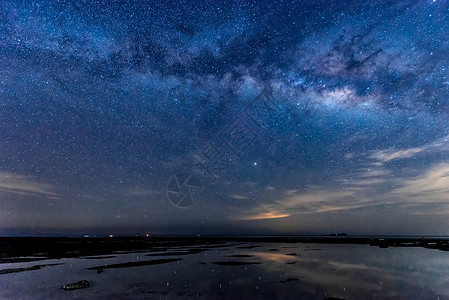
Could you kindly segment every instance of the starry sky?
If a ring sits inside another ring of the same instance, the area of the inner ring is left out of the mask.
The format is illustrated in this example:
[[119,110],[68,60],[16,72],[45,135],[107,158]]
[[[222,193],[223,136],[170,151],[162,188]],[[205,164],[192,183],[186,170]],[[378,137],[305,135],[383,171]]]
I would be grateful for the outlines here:
[[403,1],[340,1],[334,0],[300,1],[136,1],[45,1],[5,0],[0,2],[0,235],[54,234],[295,234],[345,232],[355,234],[449,234],[449,0]]

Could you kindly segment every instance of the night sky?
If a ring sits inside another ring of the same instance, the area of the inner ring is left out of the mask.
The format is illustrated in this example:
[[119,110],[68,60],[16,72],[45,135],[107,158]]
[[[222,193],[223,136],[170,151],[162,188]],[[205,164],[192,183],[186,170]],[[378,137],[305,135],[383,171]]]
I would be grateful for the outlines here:
[[343,232],[365,234],[448,234],[449,220],[449,1],[324,1],[18,1],[0,1],[0,235],[59,234],[290,234]]

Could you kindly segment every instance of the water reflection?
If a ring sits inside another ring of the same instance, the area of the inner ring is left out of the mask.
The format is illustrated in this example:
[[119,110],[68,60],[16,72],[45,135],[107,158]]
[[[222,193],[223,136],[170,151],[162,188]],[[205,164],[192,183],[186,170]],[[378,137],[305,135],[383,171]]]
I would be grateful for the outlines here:
[[[252,247],[242,244],[219,248],[209,248],[202,251],[192,251],[187,255],[188,247],[182,247],[163,251],[128,253],[105,257],[71,258],[45,261],[41,264],[60,263],[48,268],[11,274],[0,275],[0,299],[28,298],[33,299],[56,299],[64,297],[70,299],[120,299],[124,298],[143,299],[152,298],[175,299],[205,298],[210,299],[246,298],[251,299],[324,299],[328,297],[347,299],[449,299],[449,252],[418,248],[390,248],[384,249],[362,245],[340,245],[261,243]],[[88,280],[91,284],[89,288],[69,292],[59,289],[62,285],[79,280]],[[26,268],[32,266],[34,262],[0,263],[0,271],[15,268]],[[166,264],[151,264],[146,262],[154,259],[147,254],[156,254],[158,260],[171,260]],[[95,267],[118,264],[120,268],[104,268],[100,274],[94,271]],[[182,260],[178,260],[174,252],[182,252]]]

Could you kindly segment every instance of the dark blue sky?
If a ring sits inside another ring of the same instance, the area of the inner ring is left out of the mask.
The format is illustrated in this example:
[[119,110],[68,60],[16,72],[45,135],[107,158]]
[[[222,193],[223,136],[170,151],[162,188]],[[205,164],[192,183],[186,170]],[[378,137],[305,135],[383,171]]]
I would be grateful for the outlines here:
[[340,232],[363,233],[447,234],[449,222],[449,1],[324,1],[95,1],[1,1],[0,11],[0,234],[144,233],[175,234],[275,234]]

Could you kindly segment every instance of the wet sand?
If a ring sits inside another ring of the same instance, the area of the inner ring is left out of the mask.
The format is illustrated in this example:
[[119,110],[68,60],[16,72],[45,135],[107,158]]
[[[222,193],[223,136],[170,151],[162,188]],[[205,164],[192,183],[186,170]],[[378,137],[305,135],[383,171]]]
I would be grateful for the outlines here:
[[128,262],[116,264],[111,264],[93,267],[87,268],[89,270],[100,270],[109,269],[126,268],[144,266],[161,264],[170,263],[182,260],[183,259],[177,258],[179,259],[162,259],[143,261]]

